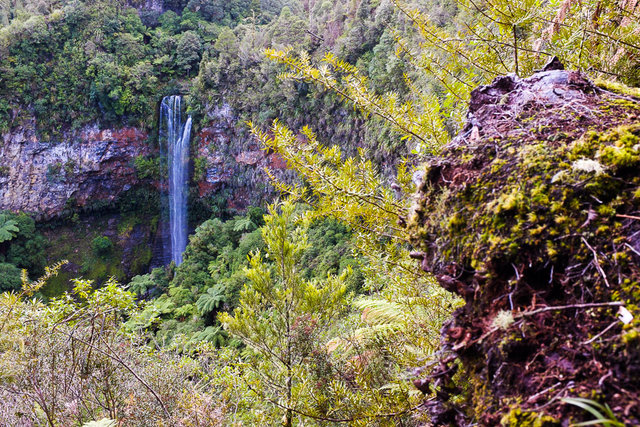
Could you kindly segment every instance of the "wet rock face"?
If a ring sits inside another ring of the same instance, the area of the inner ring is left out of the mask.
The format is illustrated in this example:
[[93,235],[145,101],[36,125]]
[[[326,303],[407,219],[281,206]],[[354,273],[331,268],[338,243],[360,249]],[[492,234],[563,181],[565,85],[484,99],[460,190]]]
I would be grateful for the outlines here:
[[[443,345],[437,366],[428,377],[415,379],[422,392],[436,394],[424,404],[434,425],[562,425],[590,419],[588,413],[562,402],[564,397],[586,397],[609,405],[624,425],[640,425],[640,193],[640,100],[626,93],[608,91],[591,83],[580,73],[549,68],[525,79],[507,75],[473,91],[466,127],[440,155],[425,166],[414,209],[408,222],[421,267],[434,275],[442,287],[460,296],[466,302],[443,328]],[[619,305],[634,316],[626,324],[616,319]]]
[[200,197],[211,196],[221,189],[225,188],[231,190],[227,203],[227,208],[243,210],[252,204],[256,205],[269,198],[270,188],[260,191],[256,191],[256,187],[260,187],[271,180],[264,171],[266,167],[277,176],[285,173],[286,163],[278,154],[265,151],[251,135],[247,134],[245,125],[239,126],[233,111],[227,104],[210,111],[208,117],[210,121],[208,125],[200,130],[196,137],[197,147],[197,156],[202,162],[201,166],[203,170],[197,180],[198,192]]
[[32,126],[25,126],[4,135],[0,149],[0,209],[35,213],[41,219],[49,219],[60,215],[66,208],[85,207],[97,202],[112,202],[122,193],[138,183],[134,166],[135,157],[149,154],[150,149],[146,142],[148,135],[144,132],[134,128],[124,128],[116,130],[100,130],[96,126],[84,128],[60,142],[42,142],[38,140]]

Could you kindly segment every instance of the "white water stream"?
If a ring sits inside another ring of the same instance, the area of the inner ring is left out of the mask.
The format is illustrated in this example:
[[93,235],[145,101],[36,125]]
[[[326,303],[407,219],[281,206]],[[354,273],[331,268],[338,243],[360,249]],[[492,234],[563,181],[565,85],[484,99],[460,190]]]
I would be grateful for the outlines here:
[[170,246],[170,259],[178,265],[182,262],[182,255],[187,245],[187,212],[189,143],[192,120],[190,115],[183,125],[182,120],[181,96],[169,96],[162,99],[160,114],[160,137],[167,142],[168,163],[169,195]]

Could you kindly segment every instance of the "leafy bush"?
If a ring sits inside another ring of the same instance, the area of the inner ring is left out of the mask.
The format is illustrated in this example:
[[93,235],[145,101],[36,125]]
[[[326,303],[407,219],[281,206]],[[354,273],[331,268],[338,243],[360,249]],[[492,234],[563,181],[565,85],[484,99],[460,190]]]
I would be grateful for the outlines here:
[[0,292],[20,289],[21,285],[21,270],[12,264],[0,262]]
[[94,255],[103,259],[108,258],[112,254],[113,248],[113,244],[111,240],[106,236],[98,236],[92,240],[92,244],[91,245]]
[[141,179],[145,179],[158,180],[162,178],[166,175],[165,171],[161,163],[161,158],[157,157],[153,157],[137,156],[134,161],[137,176]]
[[93,290],[91,281],[76,280],[72,295],[68,294],[47,305],[31,297],[46,283],[43,279],[28,283],[28,289],[15,296],[0,294],[0,382],[0,417],[4,425],[87,425],[90,421],[103,419],[99,425],[106,425],[104,418],[126,420],[129,426],[166,425],[221,425],[226,406],[211,386],[203,386],[207,377],[218,377],[218,358],[210,347],[200,345],[197,359],[170,349],[150,351],[145,338],[123,328],[123,319],[139,315],[133,297],[112,280],[99,289]]
[[14,231],[5,230],[14,236],[12,239],[6,241],[5,245],[0,246],[0,262],[7,262],[14,265],[19,268],[27,269],[32,275],[38,275],[42,273],[46,260],[45,253],[46,241],[42,235],[37,231],[34,219],[25,213],[13,213],[8,211],[0,212],[0,214],[4,219],[4,224]]
[[13,239],[19,231],[16,221],[9,218],[8,214],[0,214],[0,243]]

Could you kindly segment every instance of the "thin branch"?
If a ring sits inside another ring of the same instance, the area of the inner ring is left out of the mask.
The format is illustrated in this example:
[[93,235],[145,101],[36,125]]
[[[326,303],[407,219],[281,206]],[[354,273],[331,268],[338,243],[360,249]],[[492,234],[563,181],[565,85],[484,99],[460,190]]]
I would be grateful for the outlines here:
[[616,320],[607,327],[602,331],[596,335],[594,337],[583,343],[585,345],[589,344],[593,342],[599,338],[616,325],[618,324],[618,320]]
[[[81,338],[74,336],[73,338],[85,344],[122,365],[127,370],[144,386],[149,390],[158,402],[169,420],[171,416],[163,401],[154,389],[143,379],[125,362],[118,356],[104,339],[103,337],[99,337],[107,347],[110,353]],[[68,336],[72,336],[73,335],[62,331],[58,331],[61,333]]]
[[520,313],[515,316],[516,318],[529,316],[540,313],[544,312],[561,310],[572,309],[586,308],[609,307],[617,307],[625,305],[623,302],[616,301],[614,302],[592,303],[575,304],[560,306],[556,306],[546,307],[530,311]]
[[598,260],[597,253],[593,247],[589,245],[589,244],[584,237],[580,237],[585,245],[590,249],[593,254],[594,259],[596,267],[599,272],[603,278],[607,287],[611,287],[610,286],[604,271],[600,265],[599,261]]
[[627,243],[624,243],[624,245],[634,252],[636,255],[640,256],[640,252],[636,250],[636,249]]
[[621,214],[616,214],[616,217],[625,218],[629,219],[640,220],[640,217],[638,216],[629,215]]

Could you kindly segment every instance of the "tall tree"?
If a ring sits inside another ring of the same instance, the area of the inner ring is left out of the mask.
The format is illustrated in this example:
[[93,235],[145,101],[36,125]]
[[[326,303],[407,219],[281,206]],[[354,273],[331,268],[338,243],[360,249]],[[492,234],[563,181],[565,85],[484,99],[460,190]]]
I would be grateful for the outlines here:
[[280,207],[280,214],[275,206],[270,208],[270,214],[265,216],[263,235],[266,253],[256,252],[250,255],[250,267],[246,272],[249,281],[241,292],[239,307],[232,314],[224,313],[219,318],[227,330],[247,346],[245,379],[250,390],[283,413],[283,425],[291,426],[296,416],[312,412],[307,408],[313,390],[312,372],[317,363],[313,356],[331,324],[347,310],[346,272],[339,276],[328,275],[324,281],[306,280],[302,277],[300,261],[308,245],[305,225],[300,222],[293,203],[285,202]]

